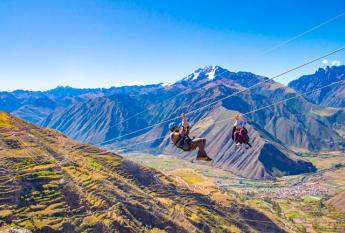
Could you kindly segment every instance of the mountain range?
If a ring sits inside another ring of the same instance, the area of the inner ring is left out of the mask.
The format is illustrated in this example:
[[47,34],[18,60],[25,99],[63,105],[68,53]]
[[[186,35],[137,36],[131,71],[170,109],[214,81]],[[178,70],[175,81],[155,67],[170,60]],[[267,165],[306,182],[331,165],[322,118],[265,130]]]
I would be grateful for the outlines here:
[[[196,71],[172,85],[159,84],[146,86],[118,87],[107,89],[76,89],[68,87],[62,87],[46,92],[17,91],[12,93],[1,92],[0,108],[39,125],[56,129],[79,141],[103,146],[109,149],[127,151],[131,150],[148,151],[156,153],[171,153],[191,160],[195,153],[183,154],[169,144],[167,122],[160,124],[168,119],[176,118],[183,112],[189,112],[201,107],[203,108],[188,115],[193,135],[208,138],[207,149],[214,161],[213,165],[233,172],[238,175],[251,178],[272,178],[279,176],[314,171],[315,167],[298,156],[295,151],[339,150],[344,148],[345,114],[343,104],[344,86],[336,85],[329,90],[321,91],[316,97],[312,94],[294,99],[262,110],[246,116],[249,123],[249,132],[254,149],[247,150],[236,147],[230,138],[233,122],[232,117],[238,113],[245,113],[297,95],[302,92],[311,90],[344,78],[344,66],[319,69],[315,74],[303,76],[286,86],[270,80],[266,77],[247,72],[232,72],[217,66],[209,66]],[[219,100],[230,95],[234,96],[212,104],[215,100]],[[262,82],[249,91],[245,91],[248,87]]]
[[[320,68],[315,74],[307,75],[300,77],[300,78],[289,83],[289,87],[301,92],[306,92],[334,82],[340,81],[345,79],[345,66],[334,66],[330,67],[328,66],[324,69]],[[312,101],[313,103],[328,107],[345,107],[345,85],[334,85],[316,92],[311,93],[307,95],[308,100]]]

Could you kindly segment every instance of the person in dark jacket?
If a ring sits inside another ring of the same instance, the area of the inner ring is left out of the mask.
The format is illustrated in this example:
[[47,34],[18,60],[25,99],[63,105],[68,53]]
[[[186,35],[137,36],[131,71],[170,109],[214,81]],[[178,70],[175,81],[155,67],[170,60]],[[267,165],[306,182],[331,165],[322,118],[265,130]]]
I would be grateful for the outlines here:
[[199,160],[206,161],[210,161],[212,160],[207,154],[205,150],[206,143],[206,139],[204,138],[194,138],[192,139],[189,137],[190,129],[189,123],[186,120],[186,114],[181,114],[182,122],[181,126],[174,122],[170,123],[169,126],[170,132],[171,130],[170,137],[171,143],[184,151],[192,151],[198,148],[197,156],[196,159]]
[[234,126],[232,132],[232,140],[234,140],[237,146],[245,145],[245,148],[248,149],[251,147],[252,147],[250,143],[249,142],[250,139],[248,135],[248,131],[245,126],[247,123],[238,113],[235,117],[235,121]]

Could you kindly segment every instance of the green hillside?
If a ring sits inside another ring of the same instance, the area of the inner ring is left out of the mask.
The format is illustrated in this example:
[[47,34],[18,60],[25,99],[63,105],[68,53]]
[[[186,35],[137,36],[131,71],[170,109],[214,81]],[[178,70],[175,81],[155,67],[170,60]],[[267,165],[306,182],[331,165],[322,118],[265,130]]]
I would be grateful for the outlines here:
[[193,192],[183,187],[178,186],[173,177],[168,177],[151,168],[144,167],[107,151],[71,140],[54,130],[46,129],[30,124],[4,113],[0,113],[0,231],[17,226],[36,232],[273,232],[282,232],[284,231],[263,214],[253,209],[238,203],[235,199],[227,204],[221,205],[209,196]]

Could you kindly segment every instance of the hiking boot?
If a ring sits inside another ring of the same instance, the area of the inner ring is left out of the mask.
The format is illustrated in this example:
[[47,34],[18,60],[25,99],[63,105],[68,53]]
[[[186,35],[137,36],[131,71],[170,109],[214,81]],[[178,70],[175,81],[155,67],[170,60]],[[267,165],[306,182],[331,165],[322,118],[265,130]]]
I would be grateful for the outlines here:
[[197,157],[196,160],[203,161],[212,161],[212,159],[207,156],[203,156],[201,157]]
[[210,159],[206,154],[202,154],[199,150],[198,152],[198,156],[197,154],[196,160],[207,161],[212,161],[211,157]]

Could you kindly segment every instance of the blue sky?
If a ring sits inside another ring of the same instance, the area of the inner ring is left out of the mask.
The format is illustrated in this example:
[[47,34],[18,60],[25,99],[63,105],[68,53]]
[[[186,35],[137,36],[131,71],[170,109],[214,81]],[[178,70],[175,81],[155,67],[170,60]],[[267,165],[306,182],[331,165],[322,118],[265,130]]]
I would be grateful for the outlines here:
[[[267,76],[275,75],[312,58],[322,55],[345,44],[345,16],[283,47],[262,56],[257,55],[283,41],[345,11],[345,0],[315,1],[310,0],[260,1],[251,0],[233,1],[229,0],[219,1],[184,1],[180,0],[164,1],[147,1],[67,0],[0,0],[0,74],[1,90],[27,89],[32,90],[46,90],[61,85],[69,85],[75,87],[107,87],[135,83],[166,83],[173,82],[186,76],[197,68],[209,65],[219,65],[232,71],[248,71]],[[324,63],[318,62],[277,80],[284,83],[303,74],[313,72]],[[329,62],[335,60],[345,63],[345,51],[329,58]]]

